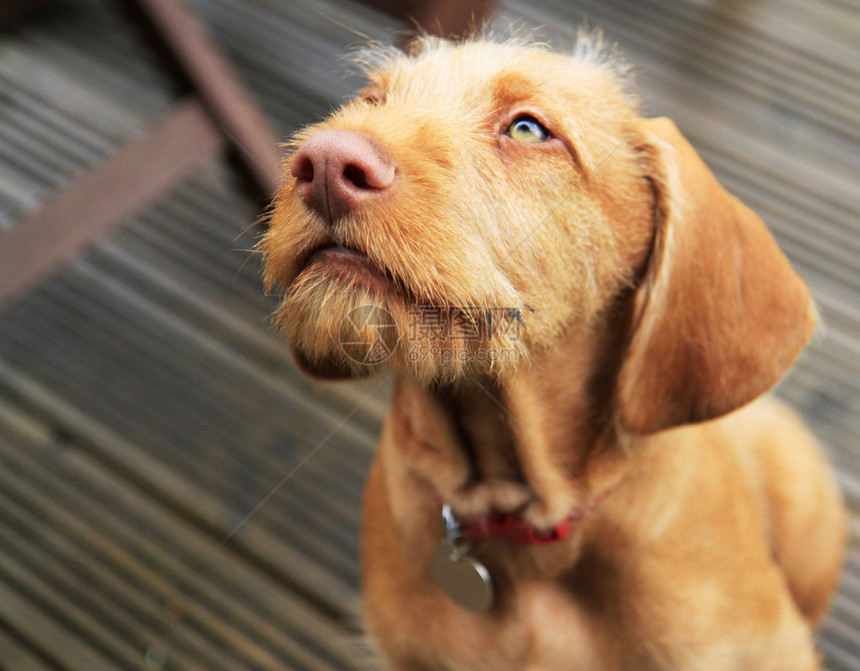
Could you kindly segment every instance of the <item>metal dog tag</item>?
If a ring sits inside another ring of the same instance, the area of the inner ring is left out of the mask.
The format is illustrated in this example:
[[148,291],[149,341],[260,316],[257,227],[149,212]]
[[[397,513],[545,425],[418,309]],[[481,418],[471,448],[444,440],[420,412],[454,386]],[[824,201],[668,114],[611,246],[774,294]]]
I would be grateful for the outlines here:
[[432,551],[429,562],[429,570],[434,583],[451,599],[464,608],[479,612],[485,612],[493,605],[494,597],[493,581],[486,567],[476,559],[452,549],[447,542],[443,542]]
[[445,504],[442,511],[445,525],[445,541],[435,548],[431,554],[428,567],[432,580],[447,596],[464,608],[483,613],[492,607],[494,600],[494,587],[491,575],[487,569],[481,562],[467,554],[468,548],[458,522],[449,505]]

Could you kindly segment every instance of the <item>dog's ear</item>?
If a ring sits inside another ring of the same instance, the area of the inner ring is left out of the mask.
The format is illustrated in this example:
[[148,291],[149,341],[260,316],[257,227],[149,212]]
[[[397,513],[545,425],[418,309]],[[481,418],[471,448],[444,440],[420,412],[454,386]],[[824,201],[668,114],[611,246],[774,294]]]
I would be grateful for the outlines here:
[[817,319],[807,286],[790,265],[760,218],[725,190],[670,120],[662,118],[642,121],[638,149],[654,188],[656,229],[649,265],[636,297],[634,325],[626,356],[622,363],[617,388],[617,406],[622,427],[635,434],[650,433],[678,425],[712,419],[744,405],[771,388],[791,366],[813,332]]

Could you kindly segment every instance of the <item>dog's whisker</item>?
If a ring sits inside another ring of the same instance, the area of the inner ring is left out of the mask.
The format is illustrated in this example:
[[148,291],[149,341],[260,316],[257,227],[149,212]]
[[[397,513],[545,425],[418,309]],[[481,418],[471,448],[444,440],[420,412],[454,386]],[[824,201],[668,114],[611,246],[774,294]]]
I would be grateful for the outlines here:
[[267,222],[268,214],[264,212],[264,214],[256,218],[256,220],[241,229],[237,235],[233,239],[234,243],[243,236],[255,229],[260,229],[265,227]]
[[241,274],[245,267],[251,260],[255,256],[265,255],[261,250],[254,249],[250,250],[244,249],[234,249],[233,251],[246,253],[246,256],[235,273],[233,278],[234,282]]
[[338,20],[327,14],[315,9],[315,13],[333,24],[362,39],[369,43],[373,40],[370,36],[343,22]]

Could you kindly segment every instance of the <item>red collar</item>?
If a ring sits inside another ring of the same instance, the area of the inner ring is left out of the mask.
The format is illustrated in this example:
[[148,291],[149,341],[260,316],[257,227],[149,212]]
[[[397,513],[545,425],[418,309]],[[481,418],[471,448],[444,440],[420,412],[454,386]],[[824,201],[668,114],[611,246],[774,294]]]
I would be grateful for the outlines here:
[[488,516],[464,519],[459,521],[462,532],[467,536],[475,540],[494,539],[503,540],[509,543],[519,545],[544,545],[563,540],[569,535],[572,524],[582,519],[587,511],[594,510],[611,492],[611,488],[606,490],[597,496],[592,496],[587,506],[576,508],[570,516],[554,527],[546,531],[541,531],[528,523],[519,515],[510,513],[494,513]]

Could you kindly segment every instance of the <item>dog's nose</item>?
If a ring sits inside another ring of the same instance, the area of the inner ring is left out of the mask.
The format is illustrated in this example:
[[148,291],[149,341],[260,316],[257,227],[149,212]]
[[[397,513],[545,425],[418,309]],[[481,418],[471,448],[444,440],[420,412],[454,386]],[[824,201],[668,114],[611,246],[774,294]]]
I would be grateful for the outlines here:
[[353,131],[325,130],[314,135],[302,145],[293,158],[291,174],[297,180],[299,193],[308,206],[332,224],[347,213],[365,205],[386,191],[394,181],[395,167],[383,150],[366,136]]

